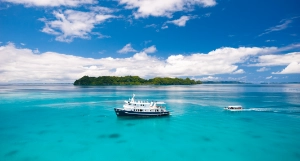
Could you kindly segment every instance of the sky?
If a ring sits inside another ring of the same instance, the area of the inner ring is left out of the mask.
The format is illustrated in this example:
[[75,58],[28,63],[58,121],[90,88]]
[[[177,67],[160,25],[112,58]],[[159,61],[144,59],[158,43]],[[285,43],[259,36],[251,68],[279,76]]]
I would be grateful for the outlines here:
[[252,83],[275,82],[300,82],[300,0],[253,0],[249,1],[239,0],[100,0],[0,0],[0,83],[71,83],[83,76],[121,76],[134,75],[147,79],[155,77],[171,77],[188,78],[205,81],[239,81]]

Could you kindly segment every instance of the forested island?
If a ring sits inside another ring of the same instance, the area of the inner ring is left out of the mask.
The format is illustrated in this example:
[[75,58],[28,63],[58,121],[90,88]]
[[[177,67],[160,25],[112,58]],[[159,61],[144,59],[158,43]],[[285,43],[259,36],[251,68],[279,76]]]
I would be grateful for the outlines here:
[[145,79],[141,78],[138,76],[126,76],[122,77],[114,76],[103,76],[95,77],[83,76],[83,77],[79,79],[74,82],[74,85],[103,85],[101,86],[110,85],[187,85],[200,84],[203,82],[189,79],[190,78],[181,79],[183,78],[175,78],[163,77],[165,78],[160,77],[156,77],[152,79]]

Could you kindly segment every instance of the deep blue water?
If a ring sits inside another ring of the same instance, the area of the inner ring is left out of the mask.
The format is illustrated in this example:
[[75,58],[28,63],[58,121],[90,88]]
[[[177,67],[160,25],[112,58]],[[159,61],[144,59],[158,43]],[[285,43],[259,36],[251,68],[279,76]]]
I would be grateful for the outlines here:
[[[71,85],[59,85],[0,85],[0,161],[44,161],[65,160],[76,161],[87,160],[91,161],[98,160],[137,160],[141,161],[154,160],[186,160],[205,161],[210,160],[235,161],[280,161],[284,160],[293,161],[300,161],[300,84],[252,85],[224,85],[208,84],[188,86],[117,86],[95,87],[79,87]],[[171,111],[172,115],[168,117],[146,118],[117,118],[113,110],[116,107],[122,107],[123,101],[128,99],[134,93],[137,99],[163,101],[167,103],[167,108]],[[239,112],[224,111],[223,107],[229,105],[242,105],[246,110]]]

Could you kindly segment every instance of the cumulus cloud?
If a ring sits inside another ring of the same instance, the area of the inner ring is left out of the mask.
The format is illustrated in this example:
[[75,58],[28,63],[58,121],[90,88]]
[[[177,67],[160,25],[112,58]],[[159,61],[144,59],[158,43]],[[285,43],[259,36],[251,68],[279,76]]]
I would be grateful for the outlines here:
[[[274,72],[271,73],[274,74],[289,74],[300,73],[300,64],[299,66],[300,60],[300,52],[291,52],[293,53],[281,54],[274,55],[269,54],[258,56],[257,63],[248,65],[251,66],[287,66],[282,71]],[[263,67],[259,69],[256,71],[261,72],[269,70],[269,68]],[[292,47],[288,46],[287,47],[279,48],[278,51],[288,50]]]
[[121,49],[116,52],[123,54],[131,52],[138,52],[136,50],[132,48],[131,44],[129,44],[131,43],[127,44]]
[[300,74],[300,63],[298,62],[291,62],[286,68],[279,72],[274,72],[271,74]]
[[[198,76],[211,76],[219,74],[236,74],[245,72],[237,66],[245,62],[250,59],[251,56],[255,56],[273,51],[273,48],[242,47],[234,48],[225,47],[214,50],[208,53],[197,53],[189,55],[172,55],[165,59],[161,59],[147,54],[147,52],[156,50],[155,46],[150,47],[145,49],[141,52],[139,52],[130,57],[122,58],[113,58],[109,57],[100,59],[86,58],[53,52],[46,52],[36,54],[34,50],[23,48],[16,48],[11,42],[8,45],[0,46],[0,74],[1,72],[0,82],[71,82],[85,75],[94,76],[112,75],[116,76],[137,75],[144,78],[159,76],[163,77]],[[295,68],[294,64],[290,65]]]
[[1,1],[8,2],[18,4],[22,4],[26,6],[32,6],[45,7],[49,6],[50,7],[63,6],[67,6],[74,7],[85,4],[95,4],[98,2],[95,0],[3,0]]
[[[41,31],[48,34],[55,35],[57,41],[66,42],[72,42],[74,38],[79,38],[86,39],[90,38],[90,34],[93,34],[92,29],[97,25],[104,22],[109,19],[113,18],[117,17],[106,12],[110,12],[109,9],[104,9],[104,7],[100,8],[102,9],[96,9],[92,11],[88,12],[84,12],[72,10],[65,10],[64,12],[60,11],[54,11],[53,14],[55,16],[56,20],[48,20],[44,18],[39,19],[44,22],[45,22],[45,26]],[[102,36],[101,38],[106,38]],[[101,35],[103,34],[97,33]]]
[[271,76],[267,77],[265,78],[267,79],[271,79],[273,77]]
[[[251,66],[282,66],[290,64],[292,62],[297,61],[295,62],[300,62],[300,52],[292,52],[292,53],[276,55],[262,55],[258,57],[258,63],[254,64],[249,65]],[[282,49],[277,49],[280,50]]]
[[36,54],[40,53],[40,51],[36,48],[37,49],[33,50],[33,53]]
[[159,17],[172,17],[172,14],[179,11],[185,11],[192,10],[194,6],[198,6],[209,7],[217,5],[215,0],[119,0],[119,3],[125,5],[126,10],[127,9],[135,9],[134,14],[135,18],[146,17],[150,16]]
[[190,16],[181,16],[180,18],[175,20],[169,21],[167,21],[167,23],[171,23],[178,26],[183,27],[185,26],[187,21],[190,20]]
[[157,50],[155,46],[156,45],[153,45],[149,47],[144,49],[143,51],[146,53],[155,53]]

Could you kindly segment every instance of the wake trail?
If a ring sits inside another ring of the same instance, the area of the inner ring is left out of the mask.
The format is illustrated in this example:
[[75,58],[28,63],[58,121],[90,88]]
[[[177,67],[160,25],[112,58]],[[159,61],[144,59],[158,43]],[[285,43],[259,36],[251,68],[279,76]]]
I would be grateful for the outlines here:
[[248,108],[241,110],[244,111],[248,111],[263,112],[268,112],[283,113],[300,113],[300,108],[296,107],[279,108],[277,107],[278,108],[273,107],[265,108],[260,107],[258,108],[254,107],[256,108]]

